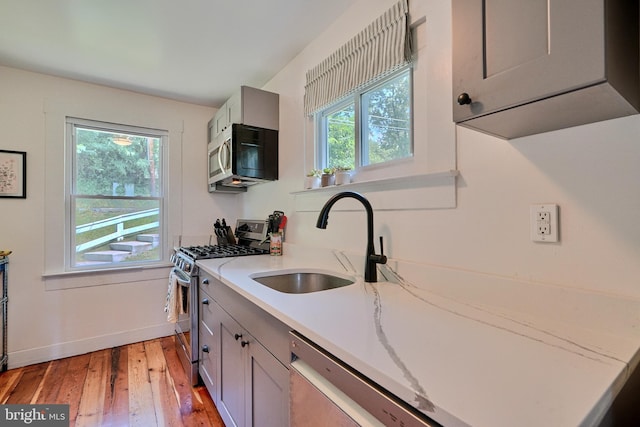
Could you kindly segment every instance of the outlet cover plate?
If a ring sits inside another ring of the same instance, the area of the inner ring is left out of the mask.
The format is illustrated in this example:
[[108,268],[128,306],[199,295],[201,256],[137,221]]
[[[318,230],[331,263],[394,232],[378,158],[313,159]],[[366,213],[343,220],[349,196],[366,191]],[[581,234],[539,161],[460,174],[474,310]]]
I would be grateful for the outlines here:
[[553,243],[559,241],[559,224],[558,205],[554,204],[534,204],[530,208],[531,240],[535,242]]

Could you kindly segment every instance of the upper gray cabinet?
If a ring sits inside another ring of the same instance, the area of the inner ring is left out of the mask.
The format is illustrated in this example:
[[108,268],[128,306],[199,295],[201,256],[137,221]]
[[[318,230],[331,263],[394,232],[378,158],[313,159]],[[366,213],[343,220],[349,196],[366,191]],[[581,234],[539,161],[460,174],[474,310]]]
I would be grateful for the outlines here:
[[638,0],[453,0],[453,118],[456,123],[504,138],[514,138],[634,114],[640,111],[639,21]]
[[218,111],[209,123],[209,142],[232,124],[244,124],[257,127],[276,130],[279,130],[279,96],[278,94],[247,86],[241,86],[240,90],[233,94]]

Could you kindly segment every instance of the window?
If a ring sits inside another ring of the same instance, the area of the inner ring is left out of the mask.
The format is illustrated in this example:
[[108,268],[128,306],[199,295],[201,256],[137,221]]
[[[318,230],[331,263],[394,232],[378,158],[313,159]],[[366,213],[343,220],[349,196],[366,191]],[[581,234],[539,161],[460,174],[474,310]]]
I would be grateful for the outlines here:
[[77,119],[67,119],[67,142],[70,164],[67,194],[69,232],[67,238],[67,246],[69,255],[68,269],[75,270],[122,267],[137,264],[161,262],[164,237],[164,208],[165,179],[163,154],[167,136],[166,132]]
[[385,79],[365,86],[348,97],[320,111],[315,117],[319,128],[317,145],[318,149],[319,168],[332,167],[348,167],[356,169],[413,156],[412,137],[412,124],[411,97],[412,91],[411,68],[406,67]]

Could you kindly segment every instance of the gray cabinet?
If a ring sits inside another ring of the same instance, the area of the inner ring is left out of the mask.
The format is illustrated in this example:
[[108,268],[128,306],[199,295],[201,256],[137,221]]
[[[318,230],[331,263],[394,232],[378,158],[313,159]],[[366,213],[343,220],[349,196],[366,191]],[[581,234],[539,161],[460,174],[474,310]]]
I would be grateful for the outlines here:
[[454,0],[452,4],[453,18],[453,118],[456,123],[506,138],[513,138],[637,113],[640,109],[640,90],[638,12],[638,2],[609,0]]
[[242,86],[239,90],[231,96],[217,112],[213,118],[209,123],[209,142],[213,141],[216,137],[232,124],[236,123],[270,129],[279,130],[279,96],[278,94],[246,86]]
[[290,357],[288,342],[288,327],[223,284],[201,270],[201,316],[200,334],[201,346],[207,350],[200,354],[200,373],[226,425],[241,427],[289,426],[289,372],[287,367]]
[[288,426],[289,370],[283,365],[243,327],[223,310],[219,327],[220,333],[220,372],[217,395],[217,408],[227,426],[250,427]]
[[219,317],[219,313],[221,309],[209,295],[201,288],[200,292],[199,339],[200,348],[199,353],[199,370],[200,376],[211,396],[213,401],[216,401],[217,383],[217,366],[219,358],[219,349],[217,333],[217,326],[220,322]]
[[246,371],[246,353],[244,349],[252,341],[247,332],[232,318],[223,311],[221,313],[223,317],[218,326],[220,345],[220,376],[218,384],[216,406],[226,425],[232,427],[244,427],[249,425],[245,410],[247,406]]
[[256,342],[255,344],[249,343],[247,354],[247,372],[246,383],[248,392],[246,406],[248,410],[246,418],[252,421],[248,424],[254,427],[289,426],[289,395],[290,389],[289,370],[282,364],[263,346]]

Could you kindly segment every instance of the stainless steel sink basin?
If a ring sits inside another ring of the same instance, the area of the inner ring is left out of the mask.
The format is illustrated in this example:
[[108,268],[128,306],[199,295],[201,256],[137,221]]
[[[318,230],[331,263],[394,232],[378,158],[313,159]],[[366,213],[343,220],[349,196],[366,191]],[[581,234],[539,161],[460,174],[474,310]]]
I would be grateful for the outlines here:
[[346,286],[354,283],[353,280],[326,273],[318,272],[288,272],[285,273],[258,275],[252,277],[253,280],[272,289],[285,293],[298,294],[316,292]]

